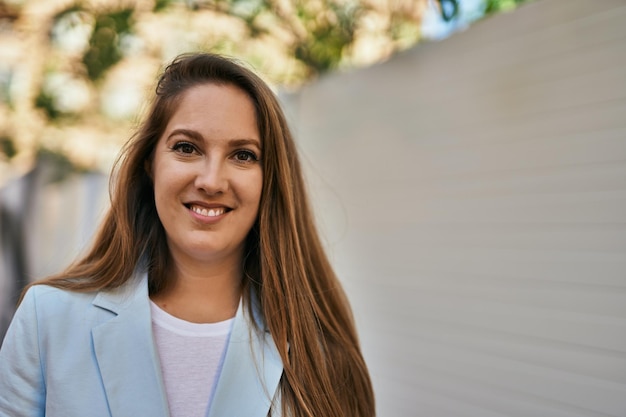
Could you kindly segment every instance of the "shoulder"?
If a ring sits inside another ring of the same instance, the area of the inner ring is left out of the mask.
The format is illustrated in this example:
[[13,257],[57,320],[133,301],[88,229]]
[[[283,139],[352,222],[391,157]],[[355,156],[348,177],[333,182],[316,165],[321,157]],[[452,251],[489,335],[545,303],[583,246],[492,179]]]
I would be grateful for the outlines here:
[[57,288],[46,285],[34,285],[28,289],[13,318],[11,326],[19,333],[33,333],[42,342],[49,340],[49,336],[60,335],[67,337],[69,331],[79,331],[99,319],[95,315],[96,311],[91,305],[97,293],[81,293]]
[[47,285],[33,285],[26,292],[18,310],[25,309],[31,309],[39,315],[43,313],[49,318],[49,315],[75,309],[80,309],[92,304],[92,303],[98,292],[77,292],[58,288]]
[[143,274],[137,274],[121,286],[116,288],[87,291],[78,291],[59,288],[45,284],[37,284],[30,287],[25,294],[20,307],[24,306],[36,310],[38,315],[48,317],[52,315],[74,313],[84,316],[91,307],[101,307],[97,310],[104,310],[115,313],[123,309],[137,299],[147,298],[148,294],[147,287],[147,277]]
[[88,308],[96,293],[78,293],[60,289],[45,285],[34,285],[28,289],[13,318],[4,340],[1,354],[10,356],[19,356],[16,352],[29,351],[32,357],[23,360],[34,364],[43,346],[57,346],[61,349],[68,346],[72,340],[68,336],[72,329],[79,331],[86,326],[85,322],[89,319],[91,309]]
[[71,345],[75,346],[89,344],[92,329],[112,319],[130,303],[129,299],[134,299],[130,290],[126,288],[85,292],[79,292],[55,287],[43,284],[38,284],[29,288],[16,312],[11,325],[17,333],[30,333],[35,335],[45,352],[61,351]]

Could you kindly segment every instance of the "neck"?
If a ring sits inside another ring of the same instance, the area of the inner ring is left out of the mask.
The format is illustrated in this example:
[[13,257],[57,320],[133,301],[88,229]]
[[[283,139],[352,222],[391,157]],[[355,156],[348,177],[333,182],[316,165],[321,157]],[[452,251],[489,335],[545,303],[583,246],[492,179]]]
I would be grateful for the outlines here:
[[234,262],[225,260],[208,264],[197,264],[186,262],[177,262],[173,259],[172,266],[168,272],[168,284],[166,288],[150,298],[161,308],[174,316],[187,321],[198,323],[211,323],[226,320],[235,316],[241,295],[242,273],[240,262]]

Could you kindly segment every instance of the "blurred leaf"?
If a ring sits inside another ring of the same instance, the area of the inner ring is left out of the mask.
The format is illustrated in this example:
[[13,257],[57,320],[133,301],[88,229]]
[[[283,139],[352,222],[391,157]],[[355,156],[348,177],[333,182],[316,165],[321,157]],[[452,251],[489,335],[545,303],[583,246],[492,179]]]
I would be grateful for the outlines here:
[[10,90],[13,77],[13,72],[9,69],[0,69],[0,102],[7,104],[10,107],[12,107],[12,102]]
[[511,10],[515,8],[522,3],[530,1],[528,0],[487,0],[487,2],[485,10],[485,14],[497,13],[498,12]]
[[133,20],[133,9],[130,8],[119,11],[97,15],[93,31],[89,41],[89,47],[83,57],[83,63],[85,64],[89,78],[94,81],[99,80],[106,72],[109,69],[122,59],[123,55],[120,42],[120,38],[132,32]]
[[400,18],[396,18],[391,20],[389,31],[391,38],[397,41],[403,41],[403,44],[412,44],[419,38],[420,34],[420,30],[419,26],[414,20]]
[[9,159],[13,157],[17,154],[17,150],[15,146],[15,144],[11,137],[2,135],[1,137],[0,135],[0,151]]
[[171,3],[172,3],[172,0],[155,0],[155,5],[154,3],[153,11],[157,13],[163,11],[168,8]]
[[62,112],[57,109],[55,105],[55,100],[54,96],[46,91],[43,87],[37,96],[35,100],[35,107],[43,110],[48,118],[51,120],[55,120],[59,118],[63,115]]
[[327,8],[323,14],[316,13],[312,14],[307,10],[305,2],[298,10],[298,15],[303,24],[309,31],[308,37],[297,44],[294,53],[296,58],[305,64],[315,73],[322,73],[337,67],[343,56],[344,51],[355,39],[356,22],[361,9],[354,5],[331,2],[326,3]]

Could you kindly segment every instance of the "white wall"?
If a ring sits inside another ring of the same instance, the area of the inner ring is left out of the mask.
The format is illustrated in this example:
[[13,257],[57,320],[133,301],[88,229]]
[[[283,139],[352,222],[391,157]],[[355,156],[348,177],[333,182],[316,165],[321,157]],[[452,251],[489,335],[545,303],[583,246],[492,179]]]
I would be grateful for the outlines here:
[[350,295],[376,390],[379,416],[540,417],[626,417],[626,0],[538,0],[512,13],[493,16],[442,42],[421,45],[381,65],[356,72],[326,77],[288,100],[289,112],[306,161],[318,216],[333,259]]

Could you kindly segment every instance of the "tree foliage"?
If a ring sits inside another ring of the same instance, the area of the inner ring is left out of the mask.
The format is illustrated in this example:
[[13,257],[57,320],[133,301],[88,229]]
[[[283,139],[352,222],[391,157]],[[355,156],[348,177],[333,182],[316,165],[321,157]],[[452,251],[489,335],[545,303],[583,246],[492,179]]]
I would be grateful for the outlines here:
[[[13,49],[5,63],[0,63],[0,163],[43,148],[63,154],[78,164],[97,165],[111,161],[102,155],[114,154],[121,141],[128,136],[132,120],[152,83],[160,65],[179,53],[194,50],[211,50],[241,57],[267,76],[269,83],[295,87],[333,69],[364,65],[381,60],[419,40],[421,18],[430,0],[123,0],[79,1],[69,4],[63,0],[52,0],[42,3],[17,2],[7,3],[0,0],[0,48]],[[459,14],[459,0],[437,0],[443,19],[449,22]],[[485,0],[487,12],[498,11],[520,0]]]
[[83,57],[82,62],[85,66],[87,74],[92,81],[97,81],[104,75],[106,71],[117,63],[123,58],[122,43],[122,39],[126,36],[132,33],[133,21],[133,9],[129,8],[123,8],[123,9],[110,12],[106,12],[94,15],[95,23],[89,41],[89,47]]

